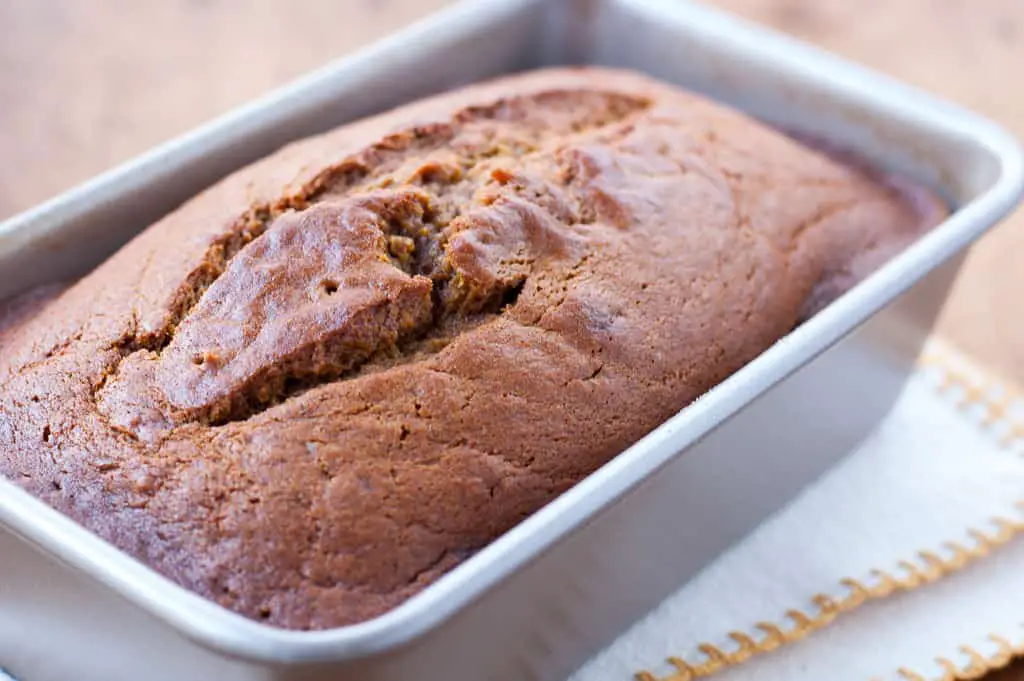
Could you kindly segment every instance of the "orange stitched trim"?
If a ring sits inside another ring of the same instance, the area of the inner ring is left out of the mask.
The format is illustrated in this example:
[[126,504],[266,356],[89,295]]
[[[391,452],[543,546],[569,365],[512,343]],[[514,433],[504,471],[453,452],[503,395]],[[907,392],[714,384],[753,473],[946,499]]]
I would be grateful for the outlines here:
[[[928,348],[918,361],[919,366],[937,368],[943,373],[936,390],[950,399],[960,409],[965,411],[974,408],[982,409],[983,413],[980,424],[984,427],[990,427],[1000,422],[1009,428],[999,441],[1004,447],[1024,442],[1024,421],[1010,413],[1013,406],[1021,404],[1024,399],[1024,391],[1006,380],[975,366],[968,368],[954,365],[963,363],[952,359],[956,352],[949,349],[941,341],[931,340]],[[957,390],[962,394],[953,395]]]
[[930,679],[905,667],[898,670],[900,677],[909,681],[954,681],[979,679],[999,669],[1006,667],[1015,657],[1024,655],[1024,642],[1015,645],[1005,638],[994,634],[987,638],[996,644],[997,648],[996,652],[987,658],[975,648],[964,645],[957,649],[968,657],[967,666],[959,667],[947,657],[940,657],[935,660],[942,669],[942,676],[935,679]]
[[661,678],[646,670],[635,674],[637,681],[689,681],[710,676],[728,667],[739,664],[758,654],[772,651],[786,644],[795,642],[828,625],[839,616],[854,610],[868,601],[883,599],[896,592],[909,591],[938,580],[985,556],[1024,532],[1024,521],[999,517],[992,520],[995,531],[989,533],[976,529],[968,530],[969,542],[946,542],[940,551],[921,550],[912,560],[901,560],[893,571],[872,570],[868,580],[845,578],[839,582],[848,592],[839,600],[821,592],[811,599],[817,609],[813,614],[793,608],[784,614],[789,625],[759,621],[755,626],[759,634],[751,635],[738,631],[729,632],[728,637],[738,645],[729,651],[705,642],[697,647],[705,657],[701,662],[689,662],[679,657],[670,657],[667,661],[676,670]]
[[[790,626],[763,621],[755,624],[756,635],[733,630],[727,635],[737,646],[730,652],[707,642],[697,646],[705,659],[695,663],[673,655],[666,660],[676,670],[663,678],[645,670],[635,673],[636,681],[690,681],[712,675],[728,667],[740,664],[758,654],[762,654],[799,640],[831,623],[837,617],[856,609],[868,601],[887,597],[895,592],[912,590],[958,571],[1024,532],[1024,521],[998,517],[992,520],[996,533],[989,534],[977,529],[967,530],[972,543],[949,541],[942,545],[943,556],[937,551],[921,550],[910,560],[899,561],[895,571],[871,570],[869,583],[848,577],[839,582],[848,592],[840,601],[820,592],[811,599],[818,611],[810,615],[798,609],[787,610],[785,617]],[[933,340],[919,361],[920,367],[936,367],[943,372],[937,390],[948,397],[951,391],[958,390],[963,394],[952,402],[963,411],[979,407],[983,409],[982,425],[988,427],[1000,422],[1010,425],[1010,432],[1002,439],[1005,446],[1024,439],[1024,424],[1011,416],[1011,407],[1022,399],[1020,391],[980,370],[962,370],[953,364],[956,353],[945,349],[943,344]],[[992,658],[985,658],[967,645],[959,649],[971,658],[968,666],[959,669],[948,658],[938,658],[945,674],[938,681],[974,679],[1007,664],[1015,655],[1024,655],[1024,644],[1015,647],[1005,639],[994,635],[990,637],[1000,648]],[[930,681],[909,669],[901,668],[898,672],[909,681]],[[1018,511],[1024,513],[1024,500],[1018,504]]]

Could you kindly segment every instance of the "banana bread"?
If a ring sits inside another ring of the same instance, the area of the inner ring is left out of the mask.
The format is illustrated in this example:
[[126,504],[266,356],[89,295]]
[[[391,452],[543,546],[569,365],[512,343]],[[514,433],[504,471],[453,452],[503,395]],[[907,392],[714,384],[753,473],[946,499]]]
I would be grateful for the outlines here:
[[729,109],[635,73],[594,69],[556,69],[521,74],[431,98],[292,145],[230,176],[150,227],[83,280],[12,305],[0,341],[0,473],[171,579],[243,615],[289,629],[322,629],[372,618],[401,602],[584,477],[746,363],[945,216],[939,199],[845,164]]

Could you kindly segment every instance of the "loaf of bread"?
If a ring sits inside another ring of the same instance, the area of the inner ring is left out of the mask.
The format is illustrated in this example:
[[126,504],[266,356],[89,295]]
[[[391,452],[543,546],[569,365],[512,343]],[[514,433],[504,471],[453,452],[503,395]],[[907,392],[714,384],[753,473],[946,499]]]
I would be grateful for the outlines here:
[[722,106],[637,74],[613,70],[559,69],[517,75],[439,96],[302,141],[225,179],[152,226],[89,275],[67,288],[14,304],[0,342],[0,473],[179,584],[248,617],[290,629],[319,629],[365,620],[394,607],[560,494],[738,369],[938,221],[946,210],[935,197],[848,165]]

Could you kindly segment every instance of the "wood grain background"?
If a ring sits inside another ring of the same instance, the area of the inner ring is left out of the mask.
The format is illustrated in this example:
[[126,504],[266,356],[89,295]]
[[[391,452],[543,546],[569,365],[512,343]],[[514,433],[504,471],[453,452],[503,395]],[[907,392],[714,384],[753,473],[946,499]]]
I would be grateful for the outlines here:
[[[171,0],[143,3],[127,0],[0,0],[0,218],[5,218],[337,56],[341,55],[445,4],[446,0]],[[987,113],[1024,137],[1024,93],[1016,86],[1024,66],[1024,0],[714,0],[717,4],[809,40]],[[1020,212],[974,249],[940,321],[940,333],[983,361],[1024,385],[1024,324],[1017,324],[1013,300],[1024,288],[1024,213]],[[989,678],[993,681],[1024,681],[1024,662]]]

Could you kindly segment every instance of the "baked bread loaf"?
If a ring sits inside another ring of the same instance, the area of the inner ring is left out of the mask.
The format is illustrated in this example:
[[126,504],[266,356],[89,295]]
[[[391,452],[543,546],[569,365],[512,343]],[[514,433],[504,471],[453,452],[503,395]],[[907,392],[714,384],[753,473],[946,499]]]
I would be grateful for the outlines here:
[[594,69],[561,69],[527,73],[441,95],[290,146],[222,181],[149,228],[88,276],[61,292],[18,303],[0,340],[0,473],[173,580],[241,614],[289,629],[325,628],[364,620],[390,609],[561,493],[739,368],[944,216],[940,201],[830,158],[736,112],[635,73]]

